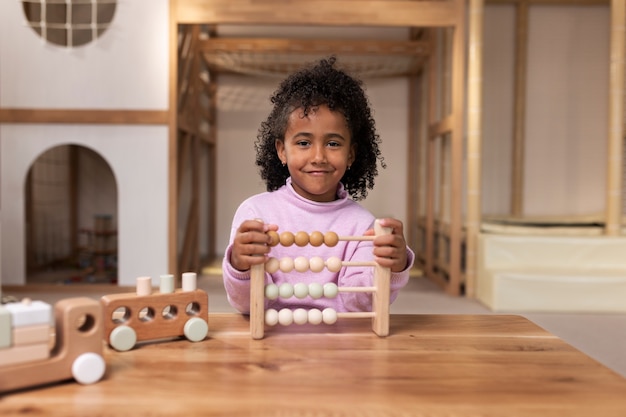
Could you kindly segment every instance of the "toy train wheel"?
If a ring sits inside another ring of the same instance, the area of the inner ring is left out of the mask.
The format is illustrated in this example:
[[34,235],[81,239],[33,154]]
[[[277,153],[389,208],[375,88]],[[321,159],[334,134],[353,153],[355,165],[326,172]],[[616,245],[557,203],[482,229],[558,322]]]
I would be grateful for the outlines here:
[[102,356],[96,353],[89,352],[82,354],[75,359],[72,365],[72,369],[71,369],[73,378],[78,382],[85,385],[94,383],[100,380],[104,374],[106,366],[105,362]]
[[184,335],[189,341],[196,342],[204,340],[208,333],[208,323],[204,320],[198,317],[193,317],[186,322],[184,326]]
[[109,343],[111,347],[118,351],[126,351],[132,349],[135,345],[137,340],[137,336],[135,331],[130,327],[125,325],[121,325],[113,329],[109,337]]

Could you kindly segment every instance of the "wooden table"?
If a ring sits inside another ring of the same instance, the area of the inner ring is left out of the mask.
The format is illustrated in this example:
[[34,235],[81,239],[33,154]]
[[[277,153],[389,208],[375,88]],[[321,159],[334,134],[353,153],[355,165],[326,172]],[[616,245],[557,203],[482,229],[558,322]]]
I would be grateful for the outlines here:
[[85,386],[70,382],[12,393],[0,398],[0,415],[26,414],[98,416],[249,416],[531,416],[535,417],[556,416],[626,416],[626,380],[620,376],[524,318],[510,315],[395,315],[391,317],[390,336],[382,339],[373,334],[368,319],[343,320],[334,326],[312,325],[269,328],[264,340],[251,340],[247,318],[232,314],[211,314],[209,338],[197,343],[181,340],[145,344],[127,352],[117,352],[105,347],[107,370],[103,381]]

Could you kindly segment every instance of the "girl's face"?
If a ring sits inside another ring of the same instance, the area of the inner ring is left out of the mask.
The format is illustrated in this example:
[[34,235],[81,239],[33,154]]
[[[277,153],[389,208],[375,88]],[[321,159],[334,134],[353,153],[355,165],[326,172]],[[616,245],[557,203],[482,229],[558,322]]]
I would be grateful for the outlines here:
[[302,109],[296,109],[290,114],[284,140],[275,142],[279,158],[287,165],[295,191],[300,195],[310,200],[318,202],[329,202],[335,200],[338,184],[346,171],[354,159],[354,152],[348,127],[344,116],[340,112],[332,111],[325,104],[310,110],[309,114],[305,117]]

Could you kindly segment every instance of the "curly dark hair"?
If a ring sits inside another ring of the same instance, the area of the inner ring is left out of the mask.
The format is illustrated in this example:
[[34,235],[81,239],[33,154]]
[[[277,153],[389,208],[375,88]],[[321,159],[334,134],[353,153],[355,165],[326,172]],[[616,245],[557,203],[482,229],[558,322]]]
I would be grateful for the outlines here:
[[326,104],[330,110],[342,113],[346,120],[351,136],[351,143],[355,148],[355,157],[350,169],[346,171],[341,180],[346,190],[354,200],[363,200],[367,195],[367,190],[374,188],[374,180],[378,173],[377,164],[379,159],[382,168],[387,167],[379,149],[380,139],[376,131],[375,122],[371,114],[369,102],[360,80],[335,67],[336,57],[332,56],[300,70],[287,77],[279,86],[270,99],[274,106],[268,117],[261,125],[255,142],[256,160],[262,178],[266,183],[267,191],[273,191],[283,186],[289,175],[287,167],[283,166],[277,154],[275,142],[283,140],[287,127],[289,116],[295,109],[303,109],[305,116],[312,108]]

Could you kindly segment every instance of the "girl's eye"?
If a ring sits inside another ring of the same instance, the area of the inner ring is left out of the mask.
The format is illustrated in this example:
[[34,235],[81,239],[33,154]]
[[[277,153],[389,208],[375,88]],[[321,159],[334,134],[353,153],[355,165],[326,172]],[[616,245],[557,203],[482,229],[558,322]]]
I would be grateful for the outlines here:
[[305,147],[309,145],[309,141],[303,140],[301,140],[296,142],[296,145],[301,147]]
[[330,142],[328,142],[327,146],[330,147],[339,147],[342,145],[338,142],[332,141]]

